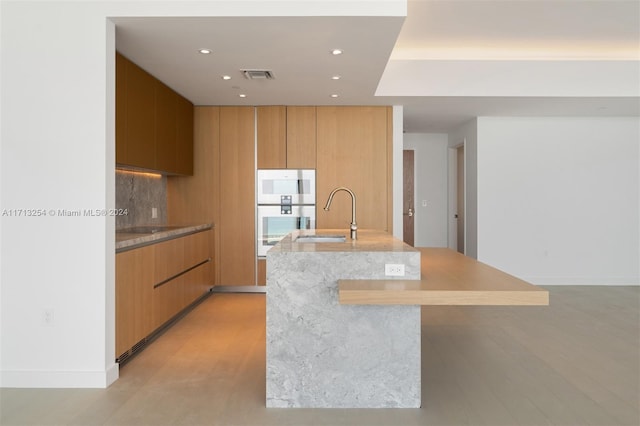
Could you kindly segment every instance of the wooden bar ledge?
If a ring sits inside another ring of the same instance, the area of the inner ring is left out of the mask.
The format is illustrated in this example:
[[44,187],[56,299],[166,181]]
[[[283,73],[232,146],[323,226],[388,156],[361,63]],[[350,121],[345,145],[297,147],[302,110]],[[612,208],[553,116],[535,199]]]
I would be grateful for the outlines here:
[[339,303],[349,305],[454,305],[517,306],[530,305],[545,306],[549,304],[549,295],[547,291],[450,249],[442,248],[418,248],[421,252],[421,280],[339,280]]

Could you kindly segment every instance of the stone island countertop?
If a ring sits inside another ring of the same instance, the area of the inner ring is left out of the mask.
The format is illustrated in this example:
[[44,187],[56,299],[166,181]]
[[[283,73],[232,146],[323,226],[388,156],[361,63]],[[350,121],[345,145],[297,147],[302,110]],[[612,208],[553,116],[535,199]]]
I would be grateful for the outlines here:
[[120,230],[116,230],[116,253],[137,248],[167,240],[173,239],[214,228],[212,223],[208,224],[186,225],[159,225],[137,226]]
[[[338,299],[338,279],[385,279],[385,263],[402,264],[406,270],[402,280],[420,280],[420,252],[384,232],[358,229],[358,240],[350,240],[348,230],[326,230],[308,230],[291,233],[267,252],[267,342],[266,407],[321,407],[360,408],[391,407],[417,408],[421,403],[421,368],[420,361],[421,335],[419,306],[374,306],[340,305]],[[298,235],[346,235],[345,242],[296,242]]]
[[[373,230],[364,229],[358,230],[358,239],[354,240],[349,239],[349,229],[315,229],[313,230],[303,230],[295,231],[283,238],[277,245],[270,249],[270,253],[281,253],[288,252],[292,253],[307,252],[337,252],[350,253],[363,252],[416,253],[416,249],[395,238],[386,232]],[[345,236],[345,242],[322,242],[318,243],[310,242],[299,242],[295,240],[300,236],[304,237],[314,235],[321,236]]]

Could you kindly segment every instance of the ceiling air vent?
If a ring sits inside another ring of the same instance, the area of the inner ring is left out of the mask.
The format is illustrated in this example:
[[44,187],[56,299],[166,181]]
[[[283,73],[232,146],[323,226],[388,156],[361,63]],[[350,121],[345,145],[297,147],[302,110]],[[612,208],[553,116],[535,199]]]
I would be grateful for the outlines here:
[[243,75],[248,79],[253,80],[270,80],[275,78],[272,71],[266,70],[242,70]]

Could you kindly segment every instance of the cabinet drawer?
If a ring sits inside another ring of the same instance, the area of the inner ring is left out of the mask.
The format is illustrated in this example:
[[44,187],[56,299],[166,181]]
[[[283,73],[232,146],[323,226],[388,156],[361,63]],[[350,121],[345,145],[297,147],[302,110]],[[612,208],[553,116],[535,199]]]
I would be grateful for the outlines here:
[[205,231],[190,235],[184,238],[185,242],[184,251],[184,269],[190,268],[202,262],[211,258],[210,242],[211,238],[211,231]]
[[179,238],[159,243],[154,246],[156,255],[154,282],[156,284],[160,283],[184,271],[184,250],[185,238]]

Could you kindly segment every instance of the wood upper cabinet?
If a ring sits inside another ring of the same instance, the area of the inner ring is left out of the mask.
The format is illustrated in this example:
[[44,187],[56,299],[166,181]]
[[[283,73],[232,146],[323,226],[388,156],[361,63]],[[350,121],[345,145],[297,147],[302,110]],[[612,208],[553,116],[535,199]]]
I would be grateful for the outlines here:
[[155,144],[155,151],[156,159],[155,168],[159,170],[170,171],[175,171],[177,166],[176,160],[177,148],[177,124],[176,120],[177,114],[177,94],[161,82],[156,81],[155,88],[155,95],[156,99],[155,106],[156,137]]
[[151,170],[171,174],[189,175],[193,173],[193,105],[183,97],[120,54],[116,52],[116,161],[118,165]]
[[219,262],[216,266],[219,270],[219,284],[224,286],[231,285],[255,285],[256,266],[255,268],[256,251],[255,222],[255,144],[254,107],[233,107],[220,107],[220,163],[219,186],[220,190],[219,207],[219,218],[216,222],[216,234],[219,238]]
[[194,108],[193,104],[181,96],[177,96],[176,101],[176,133],[177,137],[176,144],[176,162],[175,169],[176,173],[183,175],[193,175],[194,167]]
[[261,106],[256,108],[257,126],[257,169],[316,169],[316,108],[305,106]]
[[[357,198],[357,214],[356,221],[359,228],[390,230],[391,174],[391,119],[390,107],[317,107],[317,189],[318,205],[323,204],[332,190],[340,186],[345,186],[353,190]],[[347,192],[338,192],[333,200],[330,211],[326,211],[321,208],[316,209],[317,228],[335,228],[348,230],[351,219],[351,200]]]
[[116,89],[115,98],[116,104],[115,108],[116,146],[116,164],[127,164],[126,151],[126,128],[127,106],[127,101],[126,97],[127,93],[126,68],[128,62],[121,54],[116,54]]
[[155,79],[145,71],[131,62],[126,60],[125,72],[126,90],[125,150],[126,164],[143,168],[156,169],[155,154],[155,123]]
[[257,144],[257,169],[283,169],[287,167],[287,132],[286,107],[282,106],[261,106],[256,108]]
[[316,169],[316,106],[289,106],[287,109],[287,163],[286,167],[290,169]]

